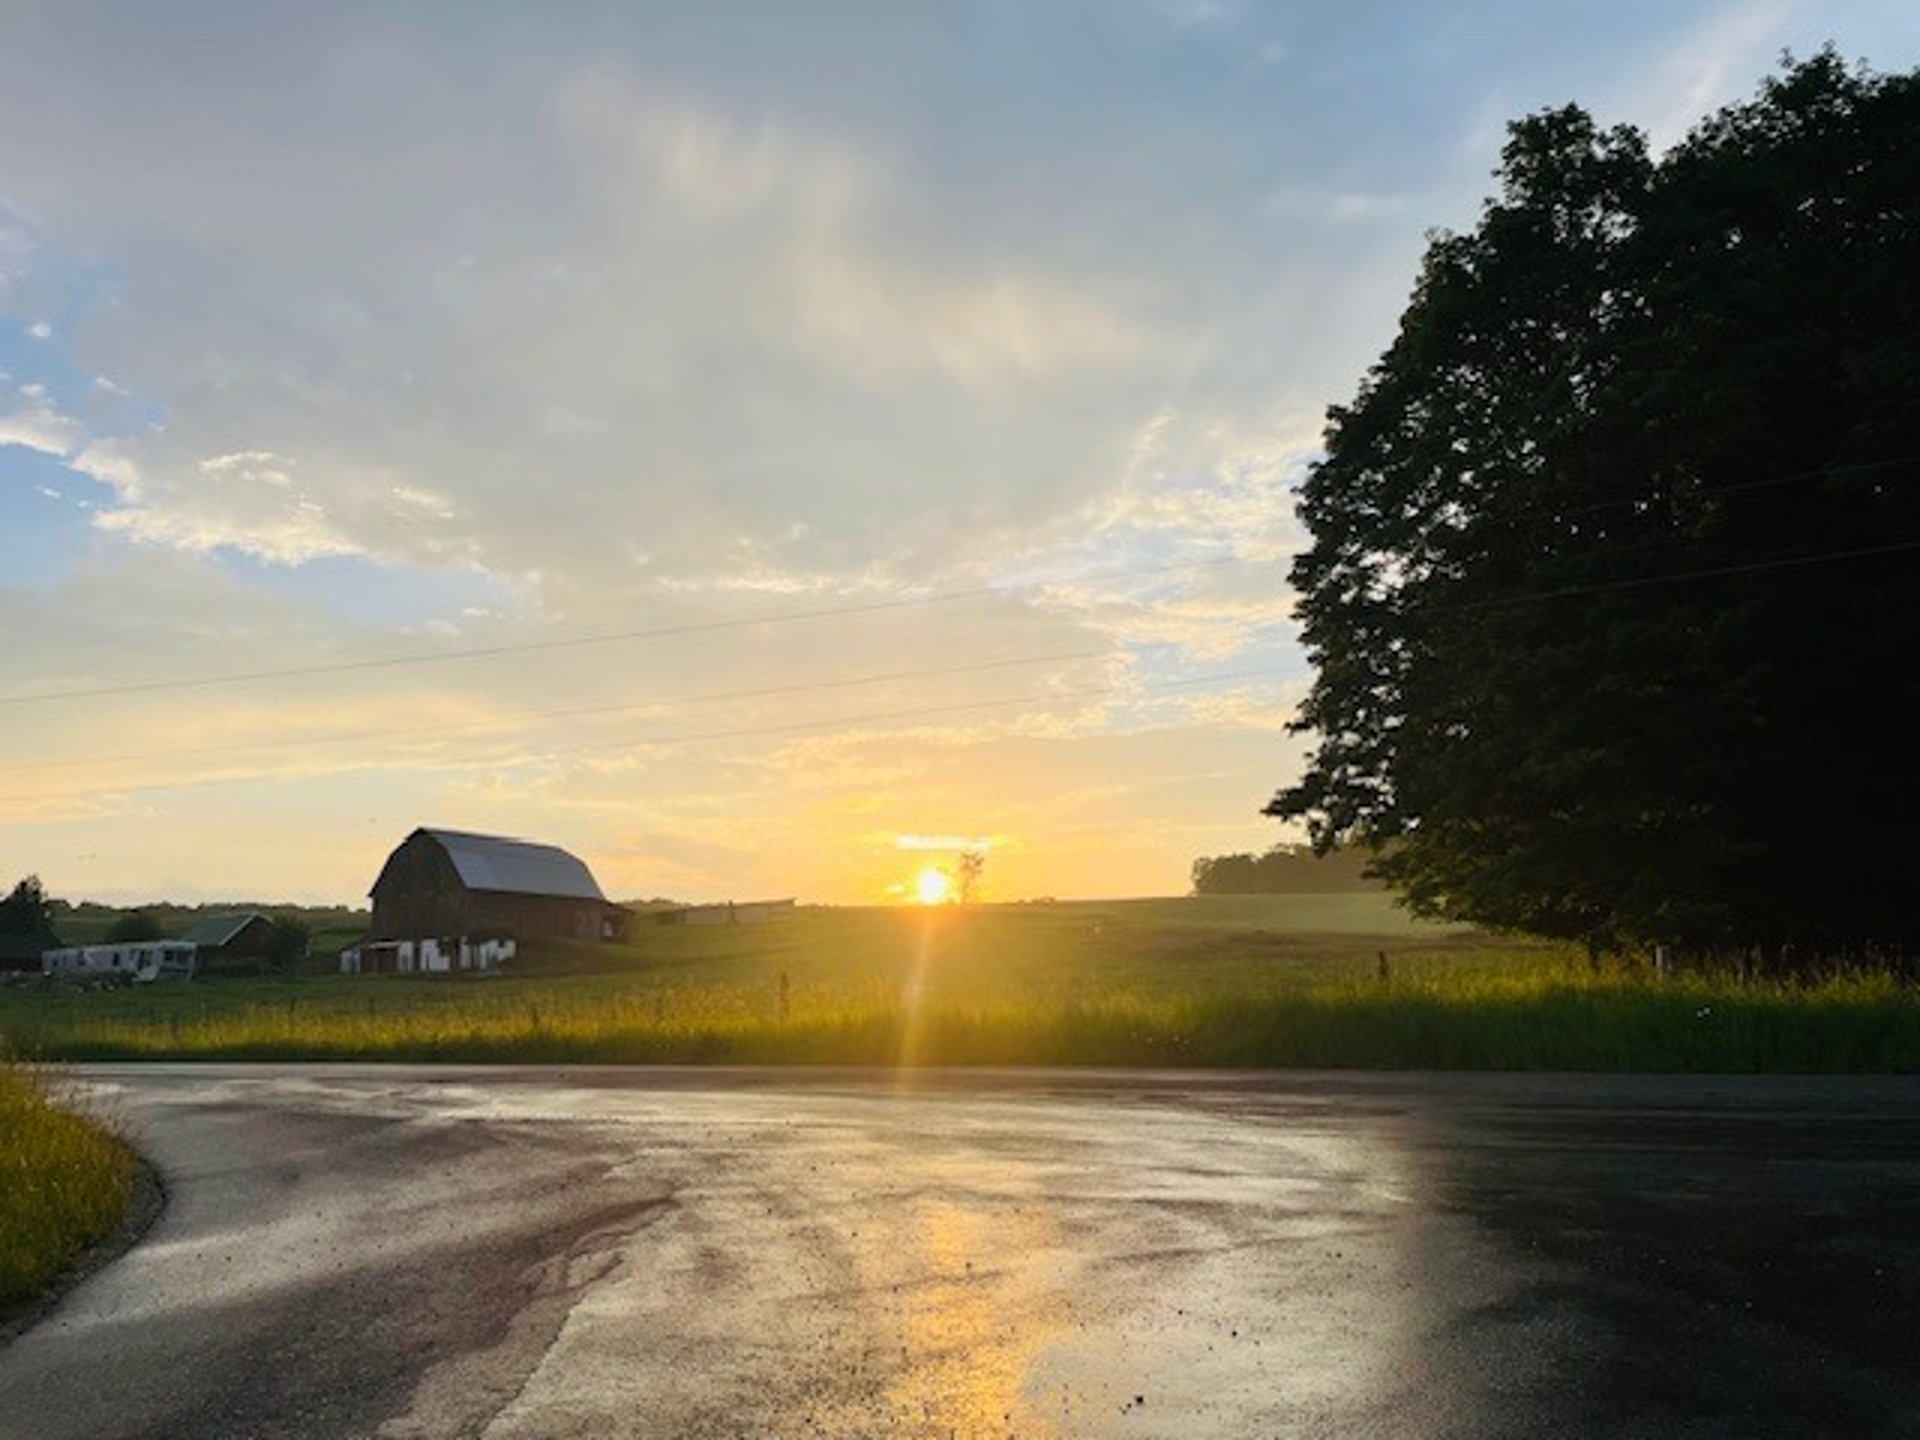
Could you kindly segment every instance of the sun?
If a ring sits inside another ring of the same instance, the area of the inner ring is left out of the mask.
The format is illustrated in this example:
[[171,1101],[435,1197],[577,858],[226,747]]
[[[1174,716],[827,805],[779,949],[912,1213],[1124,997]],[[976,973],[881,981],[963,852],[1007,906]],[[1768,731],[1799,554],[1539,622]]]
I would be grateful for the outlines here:
[[914,882],[914,893],[919,903],[925,905],[936,905],[946,902],[950,897],[953,879],[945,870],[930,866],[921,871]]

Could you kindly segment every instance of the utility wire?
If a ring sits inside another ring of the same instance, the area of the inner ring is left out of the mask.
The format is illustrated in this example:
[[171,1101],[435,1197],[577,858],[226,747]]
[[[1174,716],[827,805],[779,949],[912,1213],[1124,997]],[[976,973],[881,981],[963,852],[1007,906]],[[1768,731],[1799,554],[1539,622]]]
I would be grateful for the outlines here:
[[1788,557],[1660,575],[1569,586],[1506,597],[1497,597],[1453,607],[1442,607],[1442,613],[1457,613],[1510,606],[1566,597],[1652,587],[1720,577],[1804,567],[1920,550],[1920,540],[1909,540],[1885,545]]
[[[1825,465],[1749,481],[1718,485],[1698,481],[1696,477],[1671,477],[1688,480],[1699,485],[1697,493],[1689,498],[1710,502],[1728,496],[1779,488],[1821,479],[1920,465],[1920,453],[1878,460]],[[1582,515],[1648,504],[1646,497],[1627,496],[1570,505],[1539,501],[1502,512],[1499,519],[1508,520],[1548,513],[1565,516]],[[1299,496],[1300,488],[1295,485],[1292,493]]]
[[0,763],[0,773],[41,770],[99,764],[135,763],[194,758],[291,747],[438,737],[525,728],[540,721],[609,715],[643,710],[802,694],[907,680],[971,674],[1022,666],[1097,658],[1114,653],[1107,648],[1015,657],[978,663],[868,674],[840,679],[715,692],[664,699],[531,712],[519,717],[454,725],[432,724],[375,730],[260,739],[213,746]]
[[[599,716],[643,710],[810,693],[897,681],[977,673],[1020,666],[1096,658],[1111,652],[1101,649],[1016,657],[964,665],[878,673],[832,680],[714,692],[663,700],[630,702],[535,712],[521,717],[467,725],[425,725],[395,729],[244,741],[216,746],[0,764],[0,773],[46,770],[87,765],[177,760],[312,745],[366,743],[520,729],[538,721]],[[1646,588],[1745,574],[1784,570],[1920,550],[1920,539],[1884,545],[1787,557],[1659,575],[1568,586],[1441,607],[1438,614],[1470,613],[1562,598]],[[1058,697],[1112,694],[1126,686],[1089,691],[1053,692]],[[1243,677],[1227,676],[1180,682],[1166,688],[1178,688]],[[624,744],[682,743],[677,738],[616,742]],[[713,739],[775,731],[712,732]],[[989,705],[1015,702],[990,700]]]
[[1047,584],[1075,584],[1253,563],[1253,557],[1229,557],[1091,572],[1059,581],[1022,586],[984,586],[797,611],[457,649],[308,665],[0,696],[0,705],[13,706],[191,689],[526,654],[702,634],[796,622],[832,619],[1017,593],[1023,589],[1038,589]]
[[[713,740],[767,737],[821,730],[830,731],[885,722],[934,718],[1021,705],[1112,696],[1123,693],[1149,696],[1241,681],[1283,678],[1281,672],[1249,669],[1136,687],[1122,684],[1038,692],[963,703],[857,713],[827,719],[617,739],[570,747],[570,754],[593,753],[608,750],[664,747]],[[52,791],[0,797],[0,802],[81,797],[137,791],[173,789],[278,778],[259,774],[172,781],[149,781],[71,791]],[[378,761],[352,768],[378,768]],[[466,765],[498,762],[469,760]]]
[[[1490,609],[1507,608],[1566,597],[1654,587],[1706,579],[1797,568],[1920,550],[1920,538],[1876,546],[1791,556],[1657,575],[1571,585],[1459,603],[1416,607],[1419,615],[1444,617]],[[1640,555],[1662,547],[1651,544],[1606,554]],[[1387,604],[1405,597],[1404,589],[1378,597],[1376,603]],[[1297,600],[1292,618],[1300,620],[1300,607]]]
[[[0,708],[183,690],[464,661],[720,632],[778,624],[842,618],[1015,593],[1042,588],[1045,583],[1076,584],[1257,563],[1255,557],[1228,557],[1090,572],[1061,581],[1019,586],[984,586],[806,610],[430,652],[169,679],[0,695]],[[1819,477],[1920,463],[1920,455],[1817,468],[1706,491],[1708,498],[1795,483]],[[1543,505],[1517,513],[1554,510],[1564,514],[1580,514],[1640,503],[1630,497],[1565,508]]]
[[[1722,497],[1784,487],[1813,480],[1920,465],[1920,454],[1881,460],[1822,466],[1763,479],[1723,485],[1701,484],[1696,498],[1705,501],[1717,500]],[[1646,503],[1642,497],[1624,497],[1569,507],[1540,506],[1541,509],[1555,509],[1564,514],[1582,514]]]

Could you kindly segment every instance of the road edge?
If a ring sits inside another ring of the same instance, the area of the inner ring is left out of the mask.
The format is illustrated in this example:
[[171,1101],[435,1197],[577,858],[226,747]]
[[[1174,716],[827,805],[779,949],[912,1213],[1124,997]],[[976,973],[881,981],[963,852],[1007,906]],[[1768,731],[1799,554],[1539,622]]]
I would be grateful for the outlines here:
[[48,1318],[73,1291],[135,1247],[165,1211],[169,1193],[159,1170],[135,1147],[128,1145],[136,1168],[126,1210],[112,1232],[82,1252],[37,1295],[9,1309],[0,1309],[0,1351]]

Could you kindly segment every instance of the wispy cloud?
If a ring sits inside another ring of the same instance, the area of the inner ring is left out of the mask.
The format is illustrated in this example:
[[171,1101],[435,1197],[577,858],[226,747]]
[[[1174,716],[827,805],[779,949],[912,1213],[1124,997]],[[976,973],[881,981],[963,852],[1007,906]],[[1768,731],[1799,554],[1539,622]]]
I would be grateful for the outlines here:
[[84,439],[84,429],[77,420],[61,411],[47,396],[43,387],[29,383],[18,391],[20,397],[11,413],[0,414],[0,445],[16,445],[56,457],[63,457],[71,453]]

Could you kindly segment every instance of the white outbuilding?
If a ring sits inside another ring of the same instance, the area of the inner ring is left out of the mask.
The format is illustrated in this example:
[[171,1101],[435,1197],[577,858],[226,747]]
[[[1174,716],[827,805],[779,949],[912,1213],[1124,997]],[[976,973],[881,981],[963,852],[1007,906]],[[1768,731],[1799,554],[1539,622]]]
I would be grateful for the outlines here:
[[192,978],[197,969],[197,947],[193,942],[182,940],[155,940],[57,948],[42,952],[42,971],[46,976],[123,979],[128,983],[150,983],[162,980]]

